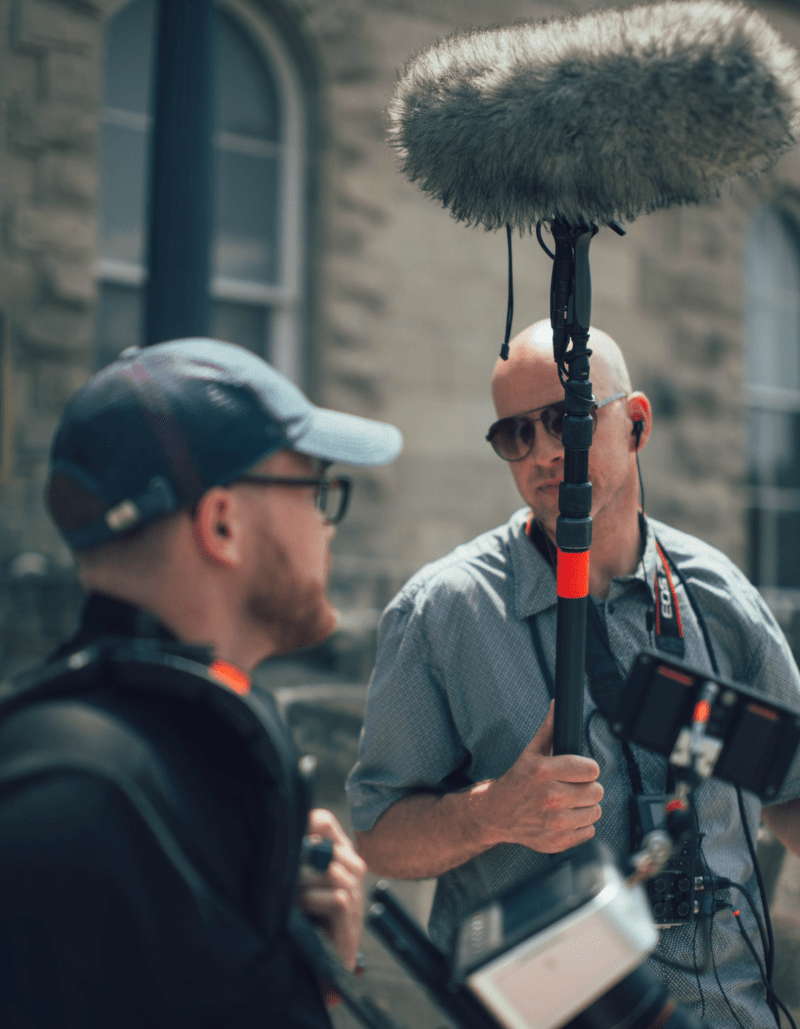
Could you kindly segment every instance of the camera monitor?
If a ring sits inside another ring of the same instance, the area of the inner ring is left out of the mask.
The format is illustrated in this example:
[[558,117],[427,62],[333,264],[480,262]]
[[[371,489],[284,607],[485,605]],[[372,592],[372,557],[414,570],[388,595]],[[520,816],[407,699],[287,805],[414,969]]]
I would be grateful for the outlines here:
[[673,765],[689,767],[693,761],[692,723],[704,722],[700,753],[694,748],[698,760],[697,771],[704,776],[712,775],[754,793],[767,802],[777,796],[800,741],[800,712],[730,680],[695,669],[653,650],[645,650],[638,655],[627,678],[625,689],[611,721],[612,731],[617,735],[666,756]]

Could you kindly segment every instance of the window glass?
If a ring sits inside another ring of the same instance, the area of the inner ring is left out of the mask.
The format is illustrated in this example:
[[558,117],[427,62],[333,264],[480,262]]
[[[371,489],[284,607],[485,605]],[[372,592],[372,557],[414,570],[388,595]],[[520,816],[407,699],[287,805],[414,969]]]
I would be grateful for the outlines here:
[[280,139],[280,106],[275,82],[259,53],[247,35],[227,13],[217,7],[214,27],[216,51],[215,74],[215,130],[275,142]]
[[270,283],[277,281],[278,162],[272,159],[219,149],[216,158],[214,273],[221,276]]
[[754,485],[773,486],[796,489],[800,488],[800,414],[758,410],[752,410],[749,415],[749,481]]
[[[283,223],[287,215],[280,200],[287,143],[282,85],[263,50],[239,21],[218,4],[214,9],[214,224],[212,244],[212,334],[245,345],[268,357],[276,288],[286,288],[281,256]],[[110,361],[122,347],[141,342],[147,235],[147,202],[157,6],[153,0],[131,0],[109,22],[106,34],[104,96],[100,150],[101,192],[98,238],[101,295],[98,316],[98,367]]]
[[255,352],[263,354],[269,338],[270,318],[269,309],[262,305],[248,304],[217,300],[212,305],[212,321],[211,332],[214,337],[249,348]]
[[800,266],[794,234],[779,212],[765,206],[757,212],[746,241],[745,264],[747,295],[745,326],[746,340],[746,381],[751,384],[800,390]]
[[776,563],[776,586],[784,588],[797,588],[800,584],[800,510],[775,512],[776,523],[775,544],[780,559]]
[[106,35],[104,70],[105,103],[107,107],[144,114],[150,114],[155,32],[155,0],[135,0],[119,11],[109,22]]
[[101,128],[100,157],[100,173],[103,186],[100,210],[98,249],[103,258],[138,265],[144,263],[145,199],[145,185],[147,177],[147,155],[148,133],[139,129],[126,127],[106,121]]
[[142,289],[105,281],[100,292],[97,335],[96,368],[101,368],[113,361],[120,352],[128,347],[141,345],[143,309],[143,293]]

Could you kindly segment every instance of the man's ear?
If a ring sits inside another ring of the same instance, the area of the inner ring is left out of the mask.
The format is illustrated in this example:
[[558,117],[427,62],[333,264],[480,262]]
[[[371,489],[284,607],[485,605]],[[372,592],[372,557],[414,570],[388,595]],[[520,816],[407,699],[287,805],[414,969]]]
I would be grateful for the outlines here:
[[241,563],[243,556],[243,525],[237,499],[231,491],[222,487],[215,487],[205,493],[197,503],[194,519],[194,538],[199,550],[208,561],[228,567],[235,567]]
[[631,449],[640,450],[646,443],[649,437],[652,426],[652,409],[649,399],[641,392],[637,391],[630,394],[627,399],[627,411],[632,425],[631,432],[632,438]]

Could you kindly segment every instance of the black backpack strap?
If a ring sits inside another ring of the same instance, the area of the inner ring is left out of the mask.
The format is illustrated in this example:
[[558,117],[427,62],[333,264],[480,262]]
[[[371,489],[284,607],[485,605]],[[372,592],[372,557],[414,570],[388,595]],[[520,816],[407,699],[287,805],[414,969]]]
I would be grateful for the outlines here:
[[[294,894],[301,845],[307,818],[306,790],[298,770],[298,755],[270,695],[236,694],[221,683],[206,665],[154,645],[152,641],[140,644],[130,640],[104,640],[25,675],[0,688],[0,722],[25,707],[59,699],[91,700],[91,695],[102,684],[104,690],[120,691],[139,699],[152,694],[168,695],[203,707],[235,733],[252,759],[254,774],[261,779],[253,785],[258,794],[277,791],[277,803],[272,814],[272,836],[268,857],[260,863],[261,877],[256,894],[260,899],[259,922],[267,939],[287,925]],[[153,823],[144,813],[154,807],[146,802],[152,785],[146,777],[136,784],[136,804],[160,839],[166,827]],[[0,784],[23,769],[0,765]]]
[[143,682],[150,690],[169,690],[205,707],[222,719],[238,734],[253,760],[254,765],[278,794],[269,858],[262,862],[258,894],[261,898],[260,922],[267,937],[271,937],[279,927],[286,924],[293,901],[301,846],[307,818],[306,793],[298,768],[299,756],[270,696],[266,694],[235,694],[214,677],[213,670],[174,654],[152,652],[151,648],[118,647],[109,659],[117,687],[141,691]]

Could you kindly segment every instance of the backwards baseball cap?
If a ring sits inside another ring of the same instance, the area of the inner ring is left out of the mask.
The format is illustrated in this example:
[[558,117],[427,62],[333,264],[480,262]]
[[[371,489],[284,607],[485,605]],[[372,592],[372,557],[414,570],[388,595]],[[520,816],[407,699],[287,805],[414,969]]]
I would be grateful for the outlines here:
[[228,484],[270,455],[285,447],[322,460],[377,467],[393,460],[402,449],[402,436],[395,426],[314,406],[295,385],[255,354],[239,346],[208,339],[182,339],[145,348],[128,348],[117,360],[90,379],[70,400],[61,418],[52,444],[47,499],[49,510],[68,546],[77,550],[101,543],[198,500],[210,487]]

